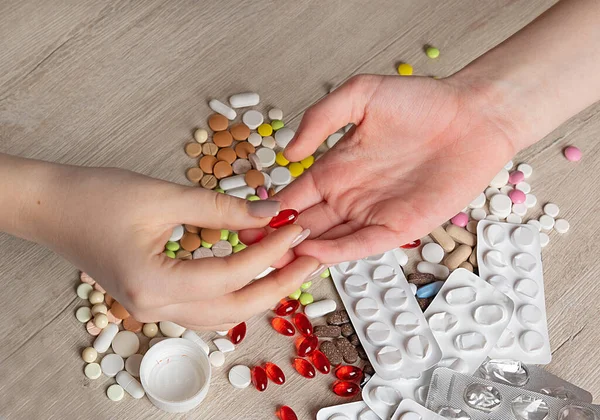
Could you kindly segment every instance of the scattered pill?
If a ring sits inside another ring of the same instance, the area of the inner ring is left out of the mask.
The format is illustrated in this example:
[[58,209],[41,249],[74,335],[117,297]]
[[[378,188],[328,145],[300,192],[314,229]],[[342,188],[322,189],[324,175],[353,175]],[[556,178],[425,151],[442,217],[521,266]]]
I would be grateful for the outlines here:
[[282,370],[275,364],[271,362],[266,362],[264,369],[268,378],[277,385],[281,385],[285,383],[285,376]]
[[510,173],[508,182],[511,184],[516,185],[524,181],[525,177],[524,173],[519,170],[517,170]]
[[402,76],[411,76],[413,73],[413,67],[409,64],[405,63],[401,63],[398,67],[397,70],[398,74]]
[[116,354],[108,354],[103,357],[100,364],[103,372],[106,376],[111,377],[117,376],[115,375],[124,369],[124,360],[120,355]]
[[262,146],[270,149],[274,149],[277,144],[275,138],[271,136],[265,136],[267,137],[263,137],[261,143]]
[[116,402],[122,400],[124,396],[124,391],[122,387],[121,386],[117,384],[112,384],[114,385],[109,386],[106,392],[109,399]]
[[244,113],[242,117],[242,121],[252,130],[256,129],[263,123],[264,119],[263,114],[255,110],[249,110]]
[[92,347],[86,347],[82,352],[82,358],[86,363],[90,363],[95,362],[96,358],[97,360],[98,352]]
[[301,176],[304,171],[304,168],[301,163],[296,162],[292,163],[291,163],[288,167],[290,173],[292,177],[296,178],[300,176]]
[[93,306],[91,310],[91,314],[95,316],[97,313],[107,314],[108,310],[107,306],[106,305],[102,303],[98,303]]
[[298,337],[295,342],[297,353],[299,357],[305,357],[311,354],[314,350],[318,348],[318,338],[313,335],[309,336],[303,337]]
[[194,251],[201,246],[201,240],[198,234],[195,234],[187,232],[186,231],[180,241],[180,244],[183,249],[190,252]]
[[543,208],[544,213],[549,216],[555,218],[557,217],[560,211],[559,207],[556,204],[552,203],[547,203]]
[[207,130],[203,129],[204,128],[200,128],[194,131],[194,138],[198,143],[202,144],[206,142],[208,138],[208,134]]
[[294,324],[299,333],[305,336],[309,336],[313,334],[313,328],[312,324],[306,315],[302,313],[296,313],[293,318]]
[[332,387],[334,393],[339,396],[344,397],[352,397],[356,395],[360,392],[360,385],[353,382],[336,380]]
[[334,370],[334,374],[337,378],[341,380],[352,381],[360,381],[363,376],[363,371],[359,367],[350,365],[340,365]]
[[434,59],[439,57],[440,53],[439,49],[431,46],[430,46],[426,48],[426,53],[429,58]]
[[258,105],[260,101],[260,97],[258,93],[250,92],[243,92],[245,93],[240,93],[230,96],[229,101],[230,105],[234,108],[240,108],[253,106]]
[[90,363],[85,366],[84,371],[85,376],[90,379],[94,380],[99,378],[102,374],[102,370],[100,364],[96,363]]
[[295,136],[295,132],[289,128],[287,127],[283,127],[275,132],[275,140],[276,142],[279,147],[284,148],[289,144],[294,137]]
[[564,155],[568,161],[579,161],[582,157],[582,153],[580,149],[574,146],[568,146],[563,150]]
[[268,116],[270,120],[282,120],[283,118],[283,112],[281,109],[275,108],[273,108],[268,111]]
[[558,233],[562,234],[567,233],[570,228],[570,225],[568,221],[564,219],[557,219],[554,224],[554,228]]
[[207,174],[202,177],[202,178],[200,182],[201,186],[206,189],[213,189],[217,187],[218,180],[217,180],[215,176]]
[[[216,132],[213,136],[213,143],[220,148],[228,147],[232,145],[233,141],[233,137],[229,131],[219,131],[221,132]],[[212,155],[216,155],[218,153],[218,149],[215,153],[211,153]]]
[[219,351],[225,354],[231,352],[235,350],[235,347],[233,343],[228,339],[223,338],[220,338],[213,340],[213,344],[216,346]]
[[276,416],[281,420],[298,420],[298,418],[294,411],[288,406],[283,405],[276,412]]
[[447,252],[451,252],[455,248],[456,244],[454,239],[446,232],[443,227],[439,226],[432,231],[429,235],[436,242]]
[[330,299],[323,300],[311,303],[305,306],[304,311],[305,315],[310,318],[315,318],[323,316],[332,312],[336,310],[336,305],[337,307],[335,300]]
[[230,369],[228,377],[230,384],[236,388],[241,389],[247,388],[251,383],[251,370],[247,366],[241,365],[236,365]]
[[257,130],[258,134],[262,136],[263,138],[269,136],[273,133],[273,127],[269,124],[264,123],[257,127]]
[[[476,208],[471,211],[470,215],[473,220],[477,221],[485,219],[485,218],[487,215],[486,211],[482,208]],[[470,233],[474,233],[476,232],[472,232]]]
[[116,380],[119,385],[128,393],[134,398],[138,399],[142,398],[145,394],[144,390],[141,384],[130,374],[126,371],[120,371],[116,376]]
[[315,370],[311,363],[304,359],[296,357],[298,358],[294,358],[292,364],[294,368],[298,373],[306,378],[315,378],[316,374]]
[[289,184],[292,180],[292,175],[290,171],[287,167],[276,167],[270,172],[270,176],[274,185],[280,186],[281,185],[285,185]]
[[94,289],[93,286],[87,283],[81,283],[77,288],[77,296],[81,298],[82,299],[88,299],[90,294],[92,293]]
[[89,320],[86,325],[86,329],[89,334],[93,336],[98,336],[103,330],[99,328],[94,325],[93,320]]
[[125,369],[128,373],[134,377],[139,377],[139,373],[140,367],[143,357],[141,354],[134,354],[126,359],[125,364]]
[[123,358],[127,358],[132,355],[136,353],[139,349],[140,343],[136,333],[129,331],[121,331],[117,333],[112,342],[112,348],[115,353]]
[[529,178],[532,175],[533,169],[531,166],[525,163],[523,163],[518,165],[517,170],[521,171],[523,174],[525,179]]
[[209,354],[209,360],[212,366],[217,367],[222,367],[225,361],[225,357],[223,353],[219,351],[214,351]]
[[508,196],[514,204],[520,204],[525,203],[526,199],[526,194],[518,189],[514,189],[508,193]]
[[311,294],[304,292],[300,294],[299,301],[303,306],[305,306],[314,302],[314,298]]
[[82,323],[86,323],[92,319],[92,315],[91,311],[89,307],[81,307],[76,310],[76,319],[80,322]]
[[522,222],[522,217],[514,213],[512,213],[507,216],[506,221],[508,223],[521,224]]
[[276,153],[270,148],[263,147],[258,149],[255,153],[262,167],[263,168],[267,168],[272,166],[275,162],[276,157]]
[[243,322],[230,329],[227,334],[232,343],[236,345],[238,344],[245,338],[247,330],[247,326],[245,322]]
[[227,117],[224,116],[220,114],[212,114],[208,119],[208,124],[211,129],[216,132],[221,131],[223,131],[227,129],[229,124]]
[[279,120],[274,120],[271,122],[271,126],[274,131],[280,130],[280,129],[284,127],[284,125],[283,121]]
[[100,313],[95,315],[93,321],[95,326],[101,329],[104,329],[109,323],[107,316],[107,315]]
[[328,374],[331,370],[331,363],[327,357],[324,353],[317,349],[312,352],[309,357],[314,367],[320,372],[324,374]]
[[187,143],[184,149],[186,154],[190,157],[194,158],[199,157],[202,153],[202,146],[198,143]]
[[555,222],[555,219],[548,215],[544,214],[545,215],[540,216],[538,220],[542,229],[547,231],[551,230],[554,226]]
[[292,336],[296,333],[294,327],[291,322],[283,318],[279,317],[275,317],[271,320],[271,324],[274,330],[283,335],[288,336]]
[[537,203],[537,198],[535,195],[531,194],[526,194],[526,199],[525,204],[527,208],[534,208]]
[[186,329],[179,325],[169,321],[159,321],[159,328],[162,334],[167,337],[176,338],[180,337]]
[[236,118],[237,114],[233,109],[221,102],[216,99],[213,99],[209,101],[209,106],[213,111],[218,113],[226,117],[230,120],[234,120]]
[[444,257],[444,250],[439,244],[435,243],[428,243],[423,246],[421,250],[421,255],[424,260],[433,263],[440,263]]
[[[467,245],[461,244],[446,257],[444,264],[447,267],[451,270],[453,270],[459,267],[459,265],[467,260],[473,251],[471,247]],[[427,297],[425,296],[419,296],[422,297]]]

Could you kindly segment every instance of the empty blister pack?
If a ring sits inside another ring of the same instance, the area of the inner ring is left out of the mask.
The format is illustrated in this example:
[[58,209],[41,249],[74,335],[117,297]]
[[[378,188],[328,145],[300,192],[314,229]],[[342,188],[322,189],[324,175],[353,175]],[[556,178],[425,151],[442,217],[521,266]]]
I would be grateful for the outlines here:
[[506,329],[490,354],[490,358],[499,359],[514,359],[533,364],[548,364],[551,360],[551,354],[547,324],[539,233],[533,225],[519,225],[483,220],[478,223],[477,231],[478,235],[477,256],[480,277],[511,298],[515,306],[512,317]]
[[522,388],[561,399],[568,399],[591,403],[593,399],[592,395],[587,391],[559,377],[554,375],[540,367],[533,365],[525,365],[518,361],[510,360],[491,359],[484,362],[479,368],[474,376],[500,383]]
[[400,402],[406,399],[414,400],[420,403],[424,404],[427,394],[427,387],[430,377],[430,371],[426,371],[412,378],[398,379],[388,381],[375,374],[371,378],[364,386],[362,392],[363,401],[383,420],[389,420]]
[[316,420],[380,420],[376,413],[375,413],[362,401],[355,402],[333,406],[325,407],[319,410],[316,416]]
[[369,257],[363,260],[341,263],[330,270],[334,283],[370,361],[379,376],[387,380],[419,374],[435,365],[441,358],[441,352],[407,281],[391,250],[383,254]]
[[443,420],[445,418],[435,413],[414,401],[406,399],[401,402],[392,416],[390,420]]
[[600,418],[600,407],[578,401],[573,401],[556,398],[531,391],[461,374],[446,368],[437,368],[433,374],[426,403],[427,408],[446,418],[472,420],[506,420],[510,419],[525,420],[592,420]]
[[498,341],[509,322],[513,313],[514,303],[505,295],[476,275],[465,269],[459,268],[452,272],[424,314],[442,351],[442,359],[436,366],[441,367],[446,367],[464,374],[474,374]]

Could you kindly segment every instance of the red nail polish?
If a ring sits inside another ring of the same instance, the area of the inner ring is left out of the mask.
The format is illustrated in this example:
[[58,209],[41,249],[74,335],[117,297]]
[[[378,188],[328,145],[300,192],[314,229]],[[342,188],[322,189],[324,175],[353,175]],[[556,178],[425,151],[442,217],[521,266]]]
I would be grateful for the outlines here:
[[406,249],[411,249],[420,246],[422,240],[418,239],[417,240],[410,242],[401,246],[401,248]]
[[277,229],[284,226],[289,224],[293,224],[297,219],[299,214],[297,210],[291,209],[284,209],[286,210],[281,210],[277,216],[273,217],[269,223],[269,226],[272,228]]

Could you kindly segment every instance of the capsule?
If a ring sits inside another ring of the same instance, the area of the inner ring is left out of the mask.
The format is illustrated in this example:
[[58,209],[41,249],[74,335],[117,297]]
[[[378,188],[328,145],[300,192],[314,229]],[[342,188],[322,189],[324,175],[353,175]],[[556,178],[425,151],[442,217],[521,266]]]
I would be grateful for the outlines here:
[[275,364],[271,362],[267,362],[265,365],[265,370],[267,375],[270,380],[278,385],[281,385],[285,383],[285,376],[282,370]]
[[313,328],[312,324],[308,318],[302,313],[296,313],[293,318],[294,324],[299,332],[304,336],[309,336],[313,334]]
[[113,323],[109,323],[101,332],[94,341],[93,345],[94,349],[96,349],[98,353],[104,353],[108,350],[111,345],[113,340],[119,331],[118,325]]
[[300,358],[293,358],[293,366],[298,373],[307,378],[315,378],[316,374],[314,367],[307,360]]
[[340,365],[335,369],[334,373],[337,378],[341,380],[348,381],[360,381],[363,376],[363,371],[358,367],[350,365]]
[[235,94],[229,97],[229,102],[232,108],[240,108],[253,106],[257,105],[260,101],[260,97],[258,93],[250,92],[245,92],[241,93]]
[[317,349],[318,345],[318,338],[313,335],[305,337],[299,337],[296,341],[296,347],[298,356],[304,357],[309,355]]
[[412,249],[417,247],[420,246],[422,240],[418,239],[417,240],[410,242],[401,246],[401,248],[406,249]]
[[356,395],[360,392],[360,385],[353,382],[338,380],[334,382],[332,389],[335,394],[341,397],[352,397]]
[[331,365],[329,360],[325,354],[319,350],[314,350],[309,357],[311,362],[318,371],[324,374],[328,374],[331,370]]
[[278,409],[276,413],[277,417],[281,420],[298,420],[298,418],[294,411],[288,406],[283,406]]
[[268,383],[267,375],[265,370],[261,366],[256,366],[251,369],[251,379],[252,383],[257,390],[261,392],[266,390]]
[[273,328],[279,333],[286,336],[292,336],[295,334],[295,330],[293,326],[290,322],[283,318],[276,317],[271,320],[271,324]]
[[285,316],[290,315],[296,312],[300,305],[300,301],[291,299],[285,298],[281,299],[277,306],[275,307],[274,312],[279,316]]
[[247,330],[247,326],[245,322],[242,322],[234,327],[228,331],[228,336],[233,344],[238,344],[245,338]]
[[126,371],[123,370],[116,374],[116,382],[127,392],[134,398],[138,399],[142,398],[145,394],[144,390],[141,384],[130,374]]
[[293,224],[297,219],[299,214],[297,210],[291,209],[286,209],[281,211],[280,211],[278,215],[272,218],[268,225],[272,228],[277,229],[286,225]]

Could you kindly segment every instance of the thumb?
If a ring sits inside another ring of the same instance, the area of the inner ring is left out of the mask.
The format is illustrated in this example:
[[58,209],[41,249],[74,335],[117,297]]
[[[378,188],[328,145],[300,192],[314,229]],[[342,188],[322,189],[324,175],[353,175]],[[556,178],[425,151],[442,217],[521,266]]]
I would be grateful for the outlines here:
[[360,124],[364,116],[366,106],[381,81],[381,76],[369,75],[359,75],[351,78],[331,93],[312,106],[305,112],[294,139],[288,144],[284,151],[285,158],[292,162],[297,162],[312,154],[327,137],[349,123]]

